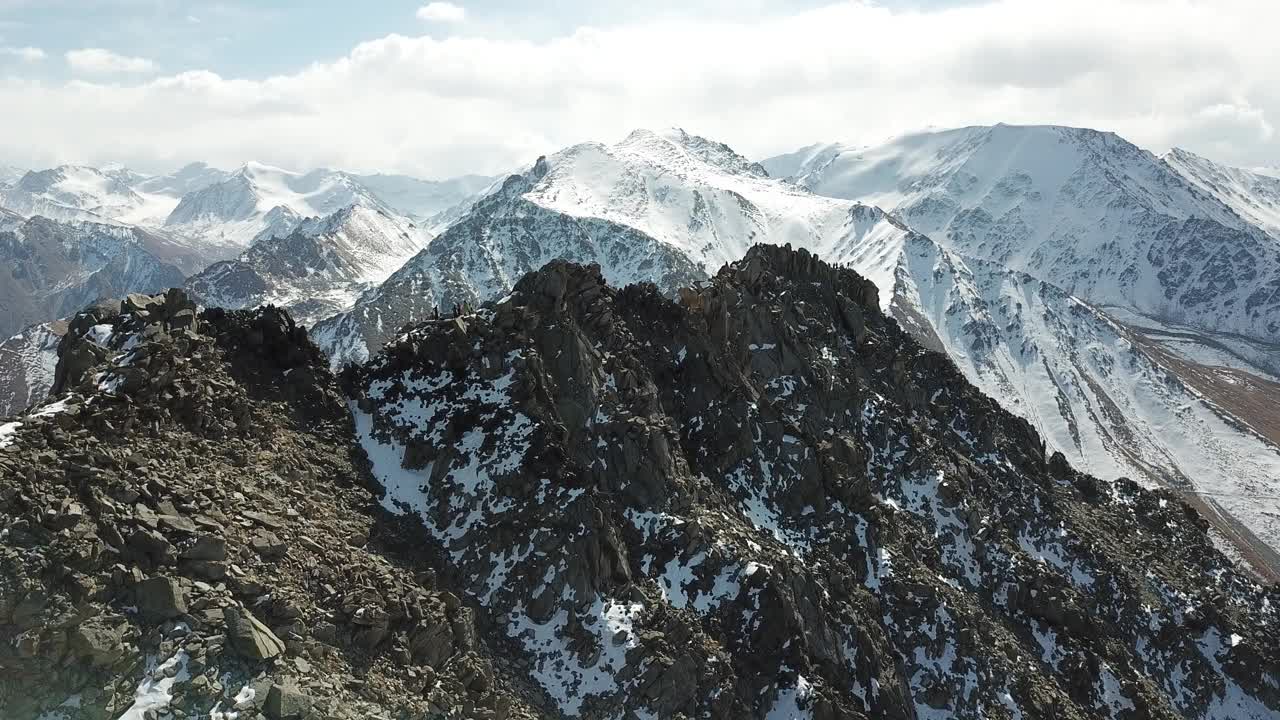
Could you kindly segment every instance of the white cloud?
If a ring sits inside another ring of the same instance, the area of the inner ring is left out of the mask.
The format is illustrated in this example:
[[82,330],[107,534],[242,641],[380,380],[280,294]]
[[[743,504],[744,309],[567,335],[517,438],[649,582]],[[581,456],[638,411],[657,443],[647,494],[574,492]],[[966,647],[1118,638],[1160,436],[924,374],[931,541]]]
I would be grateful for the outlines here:
[[416,16],[421,20],[431,22],[455,23],[465,21],[465,8],[449,2],[431,2],[417,10]]
[[487,37],[384,37],[360,44],[338,59],[266,79],[228,78],[201,70],[143,81],[53,83],[0,77],[0,107],[23,107],[0,135],[0,156],[31,166],[69,158],[116,159],[152,168],[198,158],[230,167],[250,157],[291,167],[330,166],[439,175],[508,170],[573,142],[618,140],[635,127],[683,126],[758,157],[821,140],[871,142],[911,128],[1004,122],[1071,124],[1110,129],[1157,152],[1176,144],[1245,166],[1280,165],[1280,87],[1273,80],[1280,56],[1272,28],[1280,26],[1280,4],[1265,0],[985,0],[945,10],[900,11],[853,1],[772,17],[745,15],[729,23],[702,18],[654,19],[573,32],[541,41]]
[[65,56],[68,63],[73,69],[79,72],[95,74],[131,73],[147,73],[155,70],[155,64],[150,60],[142,58],[124,56],[102,48],[85,48],[66,52]]
[[32,63],[40,61],[46,58],[46,54],[44,50],[34,47],[0,47],[0,55],[13,57],[27,63]]

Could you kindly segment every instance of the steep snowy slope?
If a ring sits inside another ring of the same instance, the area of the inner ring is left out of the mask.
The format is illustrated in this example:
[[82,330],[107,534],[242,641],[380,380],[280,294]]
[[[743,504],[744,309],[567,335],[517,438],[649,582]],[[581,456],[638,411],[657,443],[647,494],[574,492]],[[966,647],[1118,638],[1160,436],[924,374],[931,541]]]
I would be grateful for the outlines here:
[[721,144],[674,129],[661,134],[641,129],[614,146],[585,142],[538,161],[528,172],[507,179],[376,290],[363,297],[349,313],[317,325],[314,336],[336,362],[368,357],[404,323],[429,317],[437,306],[445,314],[457,303],[475,303],[505,294],[516,278],[555,258],[600,264],[609,281],[620,284],[649,281],[669,290],[707,276],[721,265],[738,258],[754,243],[788,243],[817,249],[838,241],[845,227],[851,203],[815,195],[769,178],[764,170]]
[[1215,197],[1251,223],[1263,228],[1280,238],[1280,177],[1261,171],[1238,168],[1217,163],[1176,147],[1160,159],[1199,188]]
[[426,245],[431,236],[410,221],[377,209],[354,204],[329,216],[304,220],[288,234],[273,235],[266,231],[236,260],[216,263],[188,280],[187,288],[206,305],[236,309],[270,303],[288,308],[298,321],[307,325],[350,307],[360,293],[383,281]]
[[824,166],[833,157],[837,154],[853,149],[839,143],[816,143],[793,152],[776,156],[760,161],[760,165],[774,178],[793,178],[807,168]]
[[1213,331],[1230,331],[1264,341],[1280,340],[1280,245],[1237,213],[1151,155],[1111,133],[1050,126],[1020,127],[1000,125],[907,135],[880,146],[821,153],[792,176],[793,181],[820,194],[862,201],[888,210],[950,250],[1031,275],[1096,304],[1128,308],[1142,315]]
[[[857,213],[859,232],[848,234],[848,242],[829,251],[829,260],[849,264],[877,284],[882,308],[926,345],[946,352],[971,381],[1007,409],[1033,422],[1051,448],[1064,454],[1074,466],[1107,479],[1128,476],[1151,486],[1162,485],[1194,493],[1221,533],[1241,546],[1251,563],[1265,574],[1280,572],[1280,502],[1275,489],[1280,474],[1280,435],[1247,409],[1229,406],[1220,389],[1190,375],[1204,373],[1212,380],[1223,375],[1210,365],[1174,361],[1146,336],[1048,283],[986,261],[964,258],[923,235],[915,233],[879,209],[867,207]],[[1280,400],[1280,384],[1260,389]]]

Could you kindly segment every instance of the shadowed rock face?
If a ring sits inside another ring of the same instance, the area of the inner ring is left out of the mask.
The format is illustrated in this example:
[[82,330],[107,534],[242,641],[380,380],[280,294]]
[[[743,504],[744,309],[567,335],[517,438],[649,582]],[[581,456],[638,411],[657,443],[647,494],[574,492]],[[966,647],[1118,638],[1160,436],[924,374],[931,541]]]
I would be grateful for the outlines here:
[[874,286],[851,271],[832,268],[806,252],[759,245],[708,283],[669,301],[654,286],[608,287],[598,267],[554,262],[520,280],[509,297],[474,314],[422,324],[393,339],[378,357],[342,378],[355,400],[356,427],[389,507],[422,520],[422,538],[461,595],[475,599],[527,658],[529,675],[546,693],[548,706],[567,716],[617,717],[627,708],[653,716],[736,717],[1269,717],[1278,711],[1277,590],[1261,588],[1212,548],[1202,519],[1173,494],[1145,491],[1127,481],[1111,484],[1074,472],[1060,455],[1047,456],[1035,431],[971,387],[945,356],[922,349],[880,311]]
[[61,347],[53,400],[0,429],[0,715],[33,718],[80,693],[69,718],[117,718],[134,703],[137,689],[171,681],[172,706],[192,715],[230,709],[273,717],[896,718],[1272,718],[1280,709],[1280,591],[1260,587],[1211,547],[1202,518],[1173,495],[1077,474],[1021,421],[973,389],[945,356],[923,349],[881,312],[875,287],[862,277],[788,248],[759,246],[674,302],[652,285],[609,287],[597,267],[555,261],[517,281],[508,298],[461,317],[421,323],[392,338],[377,357],[334,378],[305,334],[283,310],[195,312],[181,290],[96,306],[73,319]]

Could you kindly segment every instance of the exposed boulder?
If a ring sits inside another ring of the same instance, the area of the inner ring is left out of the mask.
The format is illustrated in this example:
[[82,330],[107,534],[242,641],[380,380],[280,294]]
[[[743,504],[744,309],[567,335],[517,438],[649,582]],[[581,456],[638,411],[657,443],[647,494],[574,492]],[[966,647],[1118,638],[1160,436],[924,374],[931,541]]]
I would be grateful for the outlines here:
[[263,624],[250,612],[244,608],[228,607],[223,609],[223,617],[227,633],[227,638],[232,648],[241,655],[252,661],[262,661],[271,659],[285,652],[285,645],[268,627]]

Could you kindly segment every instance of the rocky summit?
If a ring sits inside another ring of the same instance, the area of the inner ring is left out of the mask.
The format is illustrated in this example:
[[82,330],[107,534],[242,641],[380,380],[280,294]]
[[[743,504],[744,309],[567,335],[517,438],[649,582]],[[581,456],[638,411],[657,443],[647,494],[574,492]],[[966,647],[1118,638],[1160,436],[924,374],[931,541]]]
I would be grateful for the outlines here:
[[200,311],[182,291],[100,303],[74,317],[61,343],[52,397],[0,428],[0,718],[535,718],[899,718],[1274,718],[1280,715],[1280,588],[1264,586],[1213,547],[1206,522],[1176,494],[1079,474],[1023,421],[974,389],[946,356],[923,348],[884,314],[872,282],[789,247],[757,246],[709,280],[668,298],[653,285],[608,286],[599,267],[555,261],[517,281],[508,296],[475,310],[406,327],[369,361],[332,376],[323,357],[283,310]]

